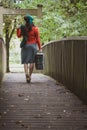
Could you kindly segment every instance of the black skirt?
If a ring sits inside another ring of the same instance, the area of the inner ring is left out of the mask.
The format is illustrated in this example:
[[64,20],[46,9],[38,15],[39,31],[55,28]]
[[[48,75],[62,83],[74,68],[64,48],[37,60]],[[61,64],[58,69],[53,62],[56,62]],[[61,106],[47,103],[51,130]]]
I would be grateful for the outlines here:
[[21,62],[22,64],[35,63],[35,56],[37,52],[37,44],[26,44],[21,50]]

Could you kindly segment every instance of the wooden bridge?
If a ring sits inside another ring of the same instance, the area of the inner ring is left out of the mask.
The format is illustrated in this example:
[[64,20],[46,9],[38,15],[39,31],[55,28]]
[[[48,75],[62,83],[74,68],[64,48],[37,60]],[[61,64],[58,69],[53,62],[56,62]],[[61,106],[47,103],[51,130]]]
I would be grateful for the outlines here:
[[62,40],[49,43],[47,45],[43,46],[43,51],[45,55],[45,66],[44,70],[38,73],[33,73],[32,77],[32,81],[30,84],[26,83],[25,77],[24,73],[5,73],[6,64],[5,63],[5,48],[4,44],[1,39],[0,46],[0,79],[3,79],[0,89],[0,130],[21,130],[19,129],[26,130],[61,130],[86,130],[87,128],[87,89],[86,69],[87,69],[86,65],[87,57],[87,38],[85,37],[78,37],[76,38],[66,39],[62,39]]
[[[38,72],[37,70],[32,76],[32,80],[30,84],[26,82],[24,73],[6,73],[6,50],[5,45],[3,41],[4,40],[0,38],[0,130],[56,130],[86,130],[87,128],[87,72],[87,37],[75,37],[77,38],[72,38],[64,39],[57,41],[51,42],[43,46],[43,51],[45,55],[45,66],[44,70]],[[41,18],[42,14],[42,7],[38,5],[38,9],[33,10],[17,10],[5,9],[2,7],[0,7],[0,19],[1,25],[3,22],[3,14],[24,14],[29,11],[32,14],[34,14],[38,16],[38,18]],[[0,34],[2,34],[2,26],[0,26]]]

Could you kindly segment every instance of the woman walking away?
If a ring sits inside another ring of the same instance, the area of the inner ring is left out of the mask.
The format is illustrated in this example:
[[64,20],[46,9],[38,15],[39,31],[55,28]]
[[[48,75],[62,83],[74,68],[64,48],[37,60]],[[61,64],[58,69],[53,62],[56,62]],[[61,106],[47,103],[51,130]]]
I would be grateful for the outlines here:
[[20,45],[21,47],[21,63],[24,64],[24,69],[27,83],[30,83],[31,79],[31,77],[34,67],[35,60],[35,56],[37,52],[37,51],[39,47],[40,52],[41,50],[42,52],[41,47],[39,32],[38,27],[36,27],[33,23],[33,17],[31,15],[27,15],[25,16],[24,17],[25,25],[21,25],[18,29],[17,27],[17,34],[18,38],[23,37],[23,39]]

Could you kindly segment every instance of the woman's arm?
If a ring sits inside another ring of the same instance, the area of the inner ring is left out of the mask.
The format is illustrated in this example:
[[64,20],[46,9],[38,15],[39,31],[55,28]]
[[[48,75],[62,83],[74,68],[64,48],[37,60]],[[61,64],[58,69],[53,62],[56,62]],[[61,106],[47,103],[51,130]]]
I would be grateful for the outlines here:
[[21,29],[19,28],[17,28],[17,37],[20,38],[22,36],[21,31]]
[[39,50],[41,50],[41,47],[40,36],[39,32],[38,27],[35,27],[35,33],[36,39],[38,46]]

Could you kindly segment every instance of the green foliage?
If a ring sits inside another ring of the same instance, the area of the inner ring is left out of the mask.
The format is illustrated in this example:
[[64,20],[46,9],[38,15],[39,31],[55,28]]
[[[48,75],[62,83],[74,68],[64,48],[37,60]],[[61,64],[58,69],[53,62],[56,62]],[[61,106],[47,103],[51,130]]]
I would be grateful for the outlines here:
[[[81,0],[74,1],[72,4],[70,0],[46,0],[48,1],[40,0],[25,0],[18,6],[21,8],[34,8],[38,5],[36,4],[42,4],[43,6],[43,17],[41,23],[42,26],[40,28],[41,35],[41,39],[42,43],[45,43],[49,41],[56,40],[57,40],[64,37],[77,36],[82,36],[87,35],[87,4],[86,0],[84,3],[83,0]],[[36,23],[37,19],[35,22]]]
[[14,7],[14,0],[2,0],[1,2],[3,6],[7,8],[8,6],[8,8],[13,7]]
[[[82,36],[87,35],[87,4],[86,0],[74,0],[73,4],[71,1],[72,0],[46,0],[48,1],[40,0],[24,0],[20,3],[14,5],[18,8],[26,9],[27,8],[31,9],[32,8],[36,8],[38,4],[42,4],[43,6],[43,16],[41,20],[39,20],[36,16],[34,22],[37,26],[38,25],[38,21],[40,21],[42,26],[40,28],[41,42],[43,43],[47,43],[48,41],[57,40],[64,37],[77,36]],[[16,17],[17,21],[17,24],[20,24],[24,21],[22,20],[21,21],[18,19],[22,19],[20,15]],[[10,3],[9,4],[15,0],[9,1],[11,0],[4,0],[2,1],[6,3],[6,1]]]
[[[45,44],[49,42],[49,41],[58,40],[65,37],[76,36],[87,36],[87,0],[72,0],[74,1],[72,4],[71,0],[34,0],[24,0],[20,3],[17,4],[16,2],[14,5],[14,0],[3,0],[3,3],[4,7],[8,7],[11,8],[13,7],[25,9],[30,9],[37,8],[38,3],[43,5],[43,15],[42,19],[38,19],[38,18],[34,16],[35,17],[34,22],[37,26],[39,21],[41,24],[42,25],[38,28],[40,29],[41,42]],[[5,31],[7,27],[8,31],[9,29],[9,34],[10,34],[14,26],[14,22],[15,18],[16,20],[17,25],[19,25],[23,23],[23,16],[19,15],[15,17],[14,16],[10,16],[6,17],[6,15],[4,18],[6,25],[4,29]],[[19,63],[20,61],[20,54],[18,54],[18,52],[20,53],[17,49],[19,45],[17,42],[19,41],[12,42],[14,41],[14,38],[13,38],[10,45],[10,62],[14,63],[17,62]],[[14,36],[16,36],[16,31],[15,34]],[[18,44],[15,44],[16,43]]]

